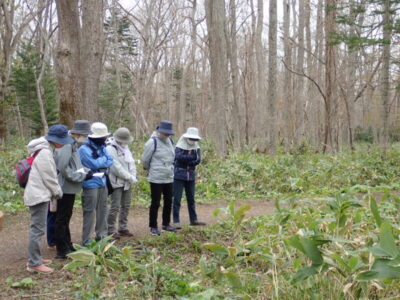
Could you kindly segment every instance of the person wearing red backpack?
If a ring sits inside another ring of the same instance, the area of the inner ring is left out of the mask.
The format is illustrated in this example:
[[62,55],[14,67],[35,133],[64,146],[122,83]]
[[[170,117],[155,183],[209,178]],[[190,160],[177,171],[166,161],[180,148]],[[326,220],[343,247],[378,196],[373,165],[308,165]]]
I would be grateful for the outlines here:
[[51,263],[51,260],[41,258],[40,241],[45,232],[48,209],[49,202],[61,198],[63,193],[57,179],[57,171],[53,155],[56,148],[60,148],[67,144],[73,143],[73,139],[68,134],[68,128],[64,125],[58,124],[50,127],[47,136],[32,140],[28,145],[28,153],[31,155],[37,153],[33,162],[24,194],[24,203],[29,207],[31,218],[31,222],[29,232],[29,242],[28,247],[29,259],[27,265],[27,270],[31,272],[36,272],[48,274],[53,272],[52,268],[45,266]]

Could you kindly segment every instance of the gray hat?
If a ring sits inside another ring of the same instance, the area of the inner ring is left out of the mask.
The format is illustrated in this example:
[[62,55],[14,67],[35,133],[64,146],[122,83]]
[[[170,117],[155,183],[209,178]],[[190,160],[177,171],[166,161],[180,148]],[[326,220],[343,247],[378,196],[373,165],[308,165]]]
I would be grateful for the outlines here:
[[70,132],[71,133],[75,134],[88,135],[92,133],[90,129],[90,122],[86,120],[76,120]]
[[122,127],[116,130],[113,135],[114,139],[118,142],[128,143],[133,141],[133,137],[132,137],[130,132],[128,128]]

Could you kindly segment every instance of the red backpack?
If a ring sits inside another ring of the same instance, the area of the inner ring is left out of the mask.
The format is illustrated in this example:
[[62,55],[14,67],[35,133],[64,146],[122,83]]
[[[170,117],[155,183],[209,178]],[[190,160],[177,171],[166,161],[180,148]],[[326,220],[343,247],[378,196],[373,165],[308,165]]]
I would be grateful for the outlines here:
[[19,161],[18,162],[15,166],[16,174],[16,179],[21,188],[25,188],[27,184],[29,178],[30,170],[31,172],[31,167],[35,158],[40,151],[42,149],[38,149],[40,150],[35,151],[32,155],[26,158]]

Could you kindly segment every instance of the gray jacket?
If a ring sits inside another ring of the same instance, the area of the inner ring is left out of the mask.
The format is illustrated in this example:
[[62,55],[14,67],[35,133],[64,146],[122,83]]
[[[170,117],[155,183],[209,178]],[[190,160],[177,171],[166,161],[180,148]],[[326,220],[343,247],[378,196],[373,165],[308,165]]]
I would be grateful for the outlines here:
[[88,169],[84,168],[81,162],[79,154],[77,150],[79,146],[75,143],[73,144],[68,144],[61,148],[56,149],[55,154],[55,160],[58,172],[58,181],[62,188],[64,194],[76,194],[80,192],[82,187],[82,183],[85,179],[86,173],[76,171],[84,169],[87,173]]
[[129,170],[129,165],[125,160],[123,152],[118,150],[112,145],[107,145],[106,149],[109,154],[113,157],[113,163],[110,168],[109,178],[113,188],[118,188],[123,187],[127,191],[130,187],[132,182],[132,178],[136,179],[136,167],[134,161],[130,172]]
[[144,147],[144,152],[142,158],[143,168],[149,171],[148,177],[148,181],[154,183],[173,183],[174,168],[175,152],[175,148],[173,144],[169,138],[165,141],[157,136],[156,132],[152,133],[152,137],[156,137],[157,141],[157,147],[154,153],[154,141],[151,137],[146,143]]

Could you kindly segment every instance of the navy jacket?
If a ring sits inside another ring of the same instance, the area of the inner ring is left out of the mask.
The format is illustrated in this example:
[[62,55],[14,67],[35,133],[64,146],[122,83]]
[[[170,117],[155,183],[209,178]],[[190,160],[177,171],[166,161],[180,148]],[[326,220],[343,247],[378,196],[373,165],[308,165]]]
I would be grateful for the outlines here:
[[194,181],[196,176],[195,169],[197,165],[201,162],[201,158],[200,149],[190,150],[186,150],[176,147],[175,150],[175,160],[174,175],[174,179],[188,181]]

